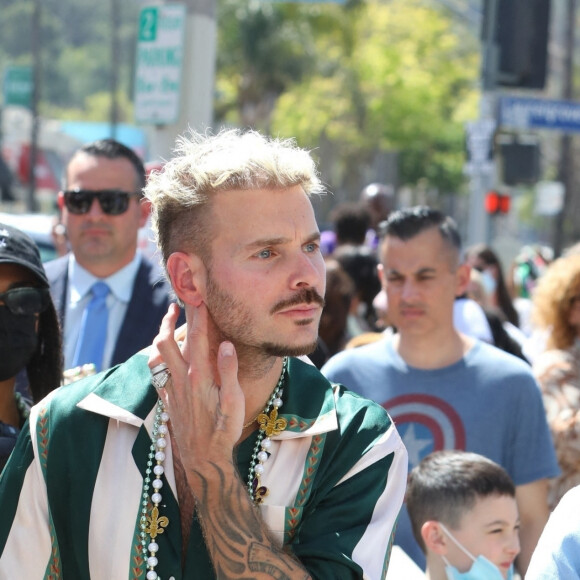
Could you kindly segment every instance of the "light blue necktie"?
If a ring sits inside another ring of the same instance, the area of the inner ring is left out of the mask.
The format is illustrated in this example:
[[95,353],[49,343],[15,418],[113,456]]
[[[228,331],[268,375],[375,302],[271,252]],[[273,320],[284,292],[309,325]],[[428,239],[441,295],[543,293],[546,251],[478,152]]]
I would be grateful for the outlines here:
[[98,372],[101,370],[106,339],[107,335],[108,311],[106,300],[110,290],[109,286],[104,282],[99,282],[95,283],[90,290],[92,297],[83,314],[79,336],[73,362],[74,367],[90,363],[94,363]]

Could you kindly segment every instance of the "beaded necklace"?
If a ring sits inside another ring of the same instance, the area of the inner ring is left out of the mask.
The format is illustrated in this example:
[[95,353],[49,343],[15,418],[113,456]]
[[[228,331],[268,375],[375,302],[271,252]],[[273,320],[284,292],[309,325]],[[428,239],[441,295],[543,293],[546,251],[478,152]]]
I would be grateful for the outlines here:
[[[159,505],[162,499],[160,491],[163,486],[161,477],[164,473],[165,449],[167,445],[166,436],[168,432],[167,424],[169,417],[162,401],[158,399],[152,435],[152,441],[148,457],[146,472],[143,484],[142,505],[140,523],[140,535],[143,554],[149,553],[146,559],[147,569],[146,580],[156,580],[158,575],[155,569],[158,563],[157,554],[159,547],[155,540],[158,535],[164,532],[164,528],[170,523],[166,516],[159,517]],[[153,505],[150,516],[147,515],[149,502],[149,493],[150,485],[153,489],[150,498]],[[151,483],[151,475],[152,471],[155,477]]]
[[[167,424],[169,417],[162,401],[158,399],[152,433],[152,438],[143,485],[140,524],[140,537],[143,554],[149,554],[146,558],[147,571],[146,580],[158,580],[158,575],[155,569],[158,564],[157,554],[159,549],[156,538],[169,525],[169,519],[165,516],[159,516],[159,505],[162,499],[160,491],[164,484],[161,478],[164,473],[165,449],[167,445],[166,436],[168,432]],[[287,419],[278,418],[278,411],[283,405],[282,397],[288,359],[284,356],[281,374],[276,386],[261,413],[253,420],[258,422],[260,427],[252,455],[248,474],[247,487],[250,497],[256,505],[260,504],[270,491],[261,484],[261,476],[264,470],[264,464],[270,456],[271,436],[280,434],[287,427]],[[147,516],[149,509],[149,500],[152,505],[151,514]],[[155,476],[151,482],[151,473]],[[148,492],[153,488],[150,496]]]
[[251,458],[247,481],[247,489],[251,499],[257,505],[263,502],[263,499],[268,495],[269,491],[267,487],[261,485],[261,479],[264,469],[264,464],[270,456],[269,450],[271,447],[271,436],[280,434],[287,427],[287,420],[283,418],[278,418],[278,410],[283,406],[282,396],[285,377],[288,362],[288,358],[284,356],[281,374],[277,384],[268,401],[263,411],[256,419],[260,426],[260,428]]

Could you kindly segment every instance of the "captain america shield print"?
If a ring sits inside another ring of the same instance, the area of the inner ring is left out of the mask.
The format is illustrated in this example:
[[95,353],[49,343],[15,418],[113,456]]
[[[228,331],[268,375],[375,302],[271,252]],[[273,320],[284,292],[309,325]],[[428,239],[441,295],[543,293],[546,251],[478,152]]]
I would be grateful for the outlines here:
[[383,405],[389,412],[397,427],[409,454],[409,469],[413,468],[427,455],[432,452],[447,449],[465,450],[465,432],[462,421],[453,407],[439,397],[423,394],[407,394],[388,400]]

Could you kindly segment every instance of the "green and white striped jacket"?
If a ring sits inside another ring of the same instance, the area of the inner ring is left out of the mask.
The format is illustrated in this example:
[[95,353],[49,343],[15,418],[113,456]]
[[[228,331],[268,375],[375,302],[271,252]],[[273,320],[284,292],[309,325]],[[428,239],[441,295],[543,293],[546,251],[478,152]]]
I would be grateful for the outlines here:
[[[139,539],[142,491],[157,396],[151,384],[146,352],[141,352],[116,368],[58,389],[35,407],[0,480],[0,579],[120,580],[145,578],[146,569]],[[395,522],[403,500],[407,471],[407,452],[393,424],[382,407],[329,382],[312,366],[298,359],[291,359],[281,416],[286,418],[289,426],[274,440],[261,482],[271,491],[259,509],[276,542],[287,545],[315,579],[385,578]],[[180,518],[169,442],[165,474],[171,490],[163,489],[163,513],[171,523],[158,538],[159,560],[156,570],[162,580],[211,579],[215,576],[196,517],[193,523],[183,569]],[[256,432],[238,446],[236,459],[242,481],[246,480]]]

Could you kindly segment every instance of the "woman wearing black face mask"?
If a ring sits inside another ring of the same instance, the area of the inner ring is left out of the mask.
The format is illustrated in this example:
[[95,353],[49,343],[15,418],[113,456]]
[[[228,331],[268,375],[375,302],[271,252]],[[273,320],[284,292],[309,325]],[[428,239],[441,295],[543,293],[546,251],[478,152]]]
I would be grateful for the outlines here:
[[[15,443],[17,435],[28,415],[32,401],[36,402],[62,383],[62,360],[61,335],[57,315],[49,293],[48,283],[37,247],[29,237],[16,228],[0,223],[0,470],[4,466]],[[23,393],[16,389],[17,376],[20,384],[24,376],[27,382]]]

